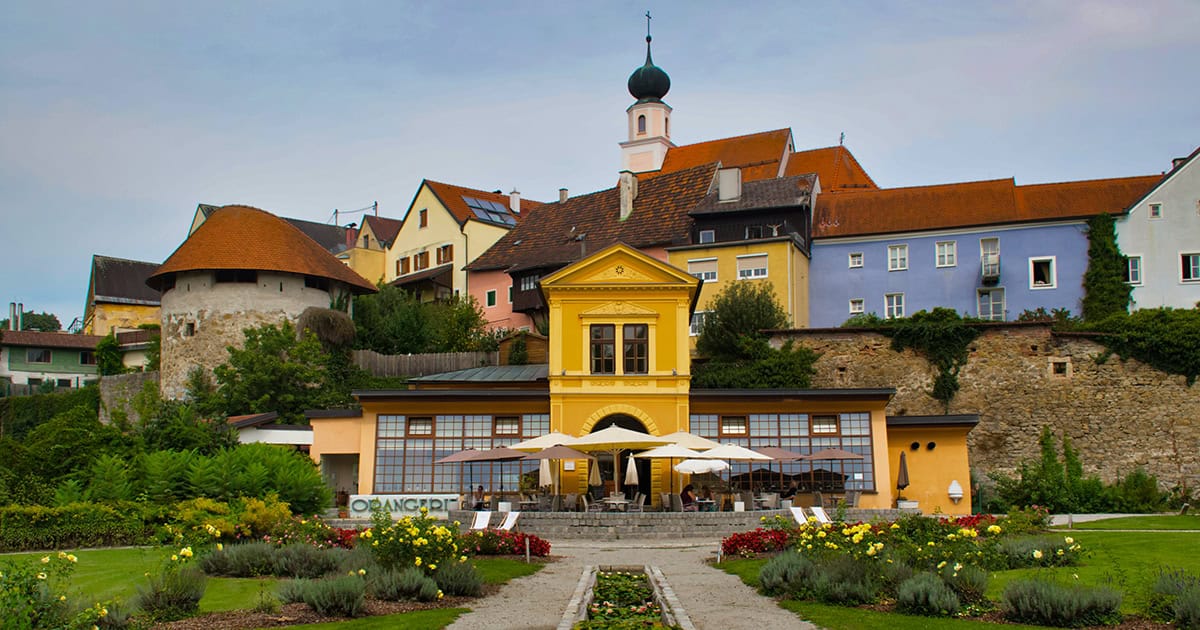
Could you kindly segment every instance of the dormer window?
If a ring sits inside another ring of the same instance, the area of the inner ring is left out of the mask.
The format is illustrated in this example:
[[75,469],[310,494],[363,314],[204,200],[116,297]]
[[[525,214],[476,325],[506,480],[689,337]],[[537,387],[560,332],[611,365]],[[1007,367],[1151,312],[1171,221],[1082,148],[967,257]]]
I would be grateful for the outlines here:
[[646,119],[645,115],[639,115],[637,121],[637,131],[638,135],[644,135],[646,132]]

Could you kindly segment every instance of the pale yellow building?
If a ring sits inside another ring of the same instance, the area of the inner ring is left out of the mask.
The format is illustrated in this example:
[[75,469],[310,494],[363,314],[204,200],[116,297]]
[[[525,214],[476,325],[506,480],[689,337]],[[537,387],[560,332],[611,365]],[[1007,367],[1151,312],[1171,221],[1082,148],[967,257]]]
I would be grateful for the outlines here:
[[111,332],[132,331],[146,325],[158,326],[160,319],[160,293],[146,285],[146,280],[157,267],[157,263],[130,260],[98,255],[93,255],[87,297],[84,312],[82,332],[91,335],[104,336]]

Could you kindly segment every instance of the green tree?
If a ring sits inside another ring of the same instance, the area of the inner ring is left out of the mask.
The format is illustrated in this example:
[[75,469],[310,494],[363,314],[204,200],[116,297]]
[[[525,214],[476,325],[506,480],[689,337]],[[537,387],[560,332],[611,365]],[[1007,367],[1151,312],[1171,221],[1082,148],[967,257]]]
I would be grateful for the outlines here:
[[226,415],[278,412],[282,422],[300,424],[305,423],[304,410],[324,408],[347,400],[347,392],[326,390],[326,367],[330,359],[315,336],[310,333],[298,338],[294,326],[287,322],[279,326],[269,325],[246,329],[244,348],[228,347],[229,361],[214,370],[217,383],[216,397]]
[[119,344],[114,332],[111,332],[97,343],[95,354],[98,370],[101,376],[120,374],[125,371]]
[[753,360],[762,348],[749,340],[767,338],[759,331],[782,328],[788,323],[787,314],[778,303],[772,285],[767,282],[731,282],[712,299],[710,310],[705,316],[697,342],[697,351],[701,355],[717,361]]
[[524,365],[528,364],[528,353],[525,333],[521,331],[513,340],[509,349],[508,361],[509,365]]
[[[28,330],[46,332],[57,332],[62,330],[61,322],[56,315],[47,312],[37,313],[30,311],[23,311],[21,319],[22,323],[22,330]],[[9,329],[9,319],[6,318],[0,321],[0,331]]]
[[751,358],[732,360],[716,360],[693,364],[692,386],[701,389],[804,389],[811,386],[811,378],[815,372],[813,365],[819,356],[811,350],[802,346],[795,346],[791,339],[778,349],[772,348],[766,340],[746,337],[739,341],[744,347],[739,351]]
[[1113,314],[1128,312],[1132,287],[1124,281],[1127,260],[1118,247],[1115,231],[1115,221],[1111,215],[1103,214],[1091,218],[1088,223],[1088,267],[1083,280],[1084,296],[1082,304],[1084,321],[1099,321]]
[[397,287],[380,284],[378,293],[359,297],[355,302],[353,318],[356,328],[356,347],[373,350],[383,354],[401,354],[425,352],[428,345],[430,325],[427,312],[415,296]]
[[38,475],[48,482],[55,483],[70,475],[86,469],[94,458],[104,452],[122,452],[127,448],[124,438],[115,428],[99,423],[96,410],[81,406],[59,414],[31,431],[24,442],[26,453],[25,462],[31,467],[27,472]]
[[447,300],[430,303],[424,306],[433,313],[429,320],[431,324],[431,352],[466,352],[496,350],[498,337],[488,332],[486,328],[487,322],[478,303],[473,296],[455,296]]

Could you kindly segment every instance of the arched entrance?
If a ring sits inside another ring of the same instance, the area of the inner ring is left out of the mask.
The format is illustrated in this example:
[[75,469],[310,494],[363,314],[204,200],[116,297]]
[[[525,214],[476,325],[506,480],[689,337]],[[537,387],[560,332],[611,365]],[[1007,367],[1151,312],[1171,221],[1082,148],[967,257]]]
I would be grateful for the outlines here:
[[[615,488],[613,476],[613,454],[604,452],[592,453],[598,460],[603,485],[603,489],[589,488],[590,493],[601,492],[600,499],[610,493],[618,490],[626,493],[627,498],[632,498],[633,486]],[[616,413],[607,416],[596,422],[591,432],[595,432],[614,425],[626,429],[646,433],[650,433],[645,425],[638,419],[628,414]],[[638,475],[637,491],[650,497],[651,487],[651,464],[650,460],[634,458],[634,462]],[[630,457],[634,452],[626,450],[619,453],[620,460],[618,462],[623,477]]]

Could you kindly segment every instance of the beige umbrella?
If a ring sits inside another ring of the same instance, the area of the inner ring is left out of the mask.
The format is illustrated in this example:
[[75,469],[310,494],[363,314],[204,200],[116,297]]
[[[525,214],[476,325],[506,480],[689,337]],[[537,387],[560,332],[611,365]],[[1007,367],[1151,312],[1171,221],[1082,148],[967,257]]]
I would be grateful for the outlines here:
[[[595,460],[592,456],[563,445],[554,445],[532,454],[526,455],[523,459],[534,460],[542,460],[542,466],[549,469],[549,460],[559,461],[568,459],[573,460],[585,459],[588,460]],[[540,485],[553,485],[544,483]],[[557,487],[555,492],[557,495]]]
[[599,464],[598,460],[595,460],[590,463],[590,469],[588,481],[589,486],[598,486],[602,485],[602,482],[599,470]]
[[771,461],[771,457],[738,445],[726,443],[704,452],[704,457],[714,459],[720,459],[728,461]]
[[533,452],[560,445],[571,446],[578,438],[564,434],[560,432],[552,432],[547,434],[533,438],[514,444],[508,447],[515,450]]
[[549,459],[541,459],[539,466],[539,487],[555,486],[553,474],[552,473]]
[[718,442],[684,431],[673,432],[662,437],[670,440],[674,443],[689,449],[700,451],[714,448],[720,445]]
[[671,443],[669,439],[612,425],[606,428],[576,439],[570,446],[578,450],[587,452],[602,451],[612,453],[614,460],[614,479],[618,488],[620,487],[619,453],[624,450],[650,448]]
[[624,485],[638,485],[639,481],[637,470],[634,460],[631,456],[628,460],[624,481]]
[[[635,458],[652,459],[667,459],[672,461],[676,459],[701,459],[707,457],[703,454],[675,444],[668,444],[634,455]],[[674,484],[672,479],[672,489]]]
[[693,474],[712,473],[728,469],[730,465],[726,462],[721,460],[695,459],[688,459],[682,461],[674,466],[674,470],[682,473]]

